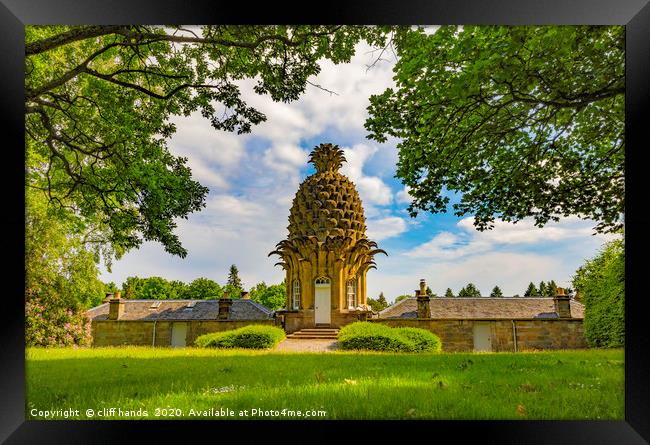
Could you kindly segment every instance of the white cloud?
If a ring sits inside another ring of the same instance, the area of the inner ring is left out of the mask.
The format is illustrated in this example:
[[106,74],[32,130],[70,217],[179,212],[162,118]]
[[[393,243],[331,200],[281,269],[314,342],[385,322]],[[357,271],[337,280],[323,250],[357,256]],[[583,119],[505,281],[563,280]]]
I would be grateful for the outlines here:
[[450,232],[441,232],[432,238],[430,241],[426,242],[406,253],[407,256],[417,258],[429,258],[434,261],[448,260],[489,250],[492,245],[485,240],[477,239],[472,239],[468,241],[463,237]]
[[360,135],[364,133],[363,124],[367,116],[367,107],[369,103],[369,97],[373,94],[380,94],[388,87],[394,84],[392,68],[395,62],[391,52],[384,52],[382,59],[369,68],[380,54],[373,52],[371,47],[364,43],[359,43],[356,48],[356,52],[349,64],[341,64],[337,65],[329,61],[321,62],[321,72],[311,82],[336,93],[336,96],[315,87],[309,88],[303,102],[312,121],[322,128],[331,127],[345,133]]
[[307,163],[308,156],[306,152],[298,147],[297,145],[288,143],[279,143],[281,144],[274,145],[265,151],[263,159],[265,165],[279,172],[287,173],[296,172]]
[[229,168],[237,166],[244,154],[244,138],[235,134],[213,129],[207,120],[198,113],[194,113],[188,117],[176,117],[171,121],[177,125],[177,131],[170,140],[170,148],[175,155],[187,157],[191,159],[198,158],[206,162]]
[[356,182],[357,189],[361,198],[364,203],[367,202],[372,204],[387,205],[391,203],[392,197],[390,188],[378,177],[361,177]]
[[223,175],[216,170],[195,157],[188,158],[187,164],[190,168],[192,172],[192,178],[201,184],[211,189],[227,189],[229,185]]
[[357,144],[352,147],[342,147],[347,161],[341,168],[341,173],[347,176],[350,180],[354,182],[361,198],[364,204],[377,205],[389,205],[392,201],[392,192],[389,186],[384,183],[382,179],[376,176],[368,176],[364,175],[363,170],[364,164],[378,151],[377,147],[361,144]]
[[534,225],[534,221],[531,217],[515,223],[511,223],[502,221],[495,221],[493,229],[478,233],[473,225],[473,217],[467,217],[458,222],[458,226],[467,232],[487,241],[497,243],[511,244],[534,243],[542,241],[558,241],[564,239],[591,235],[593,224],[582,220],[576,217],[572,217],[566,218],[556,223],[552,222],[541,228]]
[[208,199],[206,213],[214,216],[223,221],[227,218],[235,218],[242,222],[249,218],[259,216],[265,210],[259,203],[243,200],[231,195],[217,195]]
[[369,239],[377,241],[396,236],[402,233],[406,230],[407,226],[406,222],[401,218],[392,216],[380,219],[371,219],[367,221],[367,235]]
[[245,153],[244,143],[246,138],[212,128],[208,121],[197,112],[187,117],[175,117],[171,120],[177,127],[177,131],[170,140],[169,144],[170,152],[175,155],[187,158],[187,165],[191,168],[193,178],[211,189],[228,189],[230,185],[228,179],[236,172]]
[[[532,218],[525,219],[515,224],[501,221],[496,221],[493,229],[480,232],[473,227],[473,216],[461,220],[456,224],[460,231],[456,233],[444,232],[438,234],[428,241],[411,250],[405,255],[416,258],[429,258],[434,261],[453,259],[488,251],[495,248],[511,246],[528,246],[543,243],[552,243],[587,238],[592,232],[593,222],[581,220],[575,217],[569,217],[557,222],[551,222],[541,228],[535,226]],[[613,238],[610,236],[598,235],[593,238],[600,243]]]
[[409,204],[413,201],[413,197],[409,194],[410,188],[410,187],[405,185],[404,188],[396,193],[395,199],[397,203],[404,203]]

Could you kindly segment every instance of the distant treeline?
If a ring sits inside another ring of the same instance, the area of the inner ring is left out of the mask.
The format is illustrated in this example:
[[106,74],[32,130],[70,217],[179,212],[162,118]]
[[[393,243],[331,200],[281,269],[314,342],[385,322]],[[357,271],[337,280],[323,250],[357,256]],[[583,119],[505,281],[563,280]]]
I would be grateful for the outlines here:
[[[194,280],[188,283],[178,280],[168,280],[158,276],[143,278],[135,276],[128,277],[122,284],[120,289],[114,282],[106,283],[105,288],[107,294],[120,290],[122,298],[129,299],[157,300],[176,299],[189,299],[193,300],[222,298],[227,294],[231,298],[238,299],[245,290],[235,271],[231,267],[231,273],[226,284],[222,285],[211,279],[203,277]],[[279,309],[285,306],[285,283],[267,286],[265,282],[260,282],[250,289],[249,298],[271,309]]]

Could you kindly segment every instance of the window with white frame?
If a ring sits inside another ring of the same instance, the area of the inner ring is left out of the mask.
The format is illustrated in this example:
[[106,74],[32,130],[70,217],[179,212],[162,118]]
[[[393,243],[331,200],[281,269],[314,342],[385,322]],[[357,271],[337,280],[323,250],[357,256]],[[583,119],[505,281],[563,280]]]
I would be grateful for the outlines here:
[[350,279],[347,283],[347,301],[348,309],[353,309],[356,307],[357,303],[356,280],[357,279]]
[[300,281],[297,279],[293,281],[292,294],[292,309],[296,310],[299,309],[300,305]]

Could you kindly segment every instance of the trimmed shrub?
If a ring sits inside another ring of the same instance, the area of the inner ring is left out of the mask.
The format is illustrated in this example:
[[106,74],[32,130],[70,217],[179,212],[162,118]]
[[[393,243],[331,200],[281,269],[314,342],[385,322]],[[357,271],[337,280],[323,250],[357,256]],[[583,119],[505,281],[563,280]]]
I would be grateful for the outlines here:
[[440,338],[431,332],[425,329],[409,327],[402,327],[400,328],[392,328],[402,336],[408,339],[415,344],[416,352],[441,352],[441,343]]
[[283,329],[274,326],[258,325],[251,325],[237,329],[207,334],[198,337],[195,341],[196,347],[210,348],[236,348],[259,349],[270,348],[274,347],[285,338],[285,333]]
[[439,352],[441,349],[441,343],[439,338],[432,333],[426,330],[417,328],[392,328],[383,324],[368,322],[355,322],[340,329],[338,336],[340,348],[346,350],[365,350],[399,352]]
[[402,336],[395,330],[382,324],[366,322],[355,322],[340,329],[338,336],[340,349],[347,349],[402,352],[412,352],[416,350],[415,344],[408,339]]

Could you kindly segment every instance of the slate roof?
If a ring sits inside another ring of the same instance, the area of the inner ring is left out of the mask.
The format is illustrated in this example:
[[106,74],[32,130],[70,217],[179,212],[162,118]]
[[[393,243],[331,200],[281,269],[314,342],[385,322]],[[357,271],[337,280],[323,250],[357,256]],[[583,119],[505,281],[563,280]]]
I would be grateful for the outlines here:
[[[534,318],[558,318],[554,305],[553,298],[525,297],[514,297],[492,298],[488,297],[472,298],[457,297],[453,298],[441,297],[432,297],[430,301],[431,317],[437,319],[511,319]],[[415,296],[402,300],[378,313],[380,318],[417,318],[417,301]],[[570,300],[570,305],[572,318],[584,319],[584,305],[574,300]]]
[[[219,304],[218,300],[131,300],[125,299],[124,313],[119,320],[142,320],[146,321],[161,320],[217,320]],[[273,311],[258,303],[247,299],[235,299],[230,307],[229,320],[258,320],[273,318]],[[87,311],[87,315],[94,320],[108,320],[109,303],[105,303]],[[160,307],[151,308],[153,302],[160,302]],[[187,305],[194,301],[194,307],[190,309]]]

